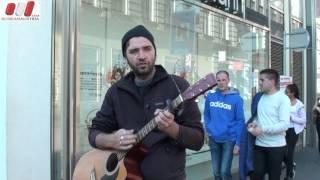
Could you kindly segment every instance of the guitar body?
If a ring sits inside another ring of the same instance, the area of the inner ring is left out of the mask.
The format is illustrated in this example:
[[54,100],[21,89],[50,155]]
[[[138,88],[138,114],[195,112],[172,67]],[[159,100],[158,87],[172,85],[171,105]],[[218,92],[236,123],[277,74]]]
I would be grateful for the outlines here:
[[143,180],[141,171],[140,170],[140,165],[145,156],[147,155],[148,151],[146,147],[141,144],[138,144],[135,146],[129,151],[124,159],[124,165],[127,170],[127,176],[126,180]]
[[78,162],[75,168],[72,179],[75,180],[125,180],[127,175],[127,173],[123,163],[123,160],[119,161],[119,162],[114,170],[110,172],[107,171],[106,164],[107,161],[110,157],[113,152],[111,151],[105,151],[97,149],[93,149],[82,156]]
[[76,166],[73,175],[73,180],[142,180],[142,174],[140,170],[140,164],[148,152],[146,148],[142,145],[138,144],[128,152],[124,159],[117,162],[117,165],[115,165],[115,168],[111,168],[111,171],[107,166],[109,160],[114,158],[114,152],[110,151],[106,151],[97,149],[94,149],[88,152],[81,157]]

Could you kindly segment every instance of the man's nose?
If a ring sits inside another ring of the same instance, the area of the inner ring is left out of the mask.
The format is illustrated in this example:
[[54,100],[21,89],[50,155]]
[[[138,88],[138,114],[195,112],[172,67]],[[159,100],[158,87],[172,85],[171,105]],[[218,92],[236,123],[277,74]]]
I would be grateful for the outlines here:
[[145,59],[145,54],[143,50],[139,50],[138,55],[138,59],[142,59],[141,60]]

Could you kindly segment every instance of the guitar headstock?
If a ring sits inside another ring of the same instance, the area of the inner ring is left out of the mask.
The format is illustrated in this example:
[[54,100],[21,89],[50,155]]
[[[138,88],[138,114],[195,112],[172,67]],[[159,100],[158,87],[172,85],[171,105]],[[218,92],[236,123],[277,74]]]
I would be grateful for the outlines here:
[[186,100],[190,100],[195,98],[204,93],[208,90],[217,85],[216,80],[214,74],[210,73],[203,78],[198,81],[193,85],[186,89],[181,95],[184,101]]

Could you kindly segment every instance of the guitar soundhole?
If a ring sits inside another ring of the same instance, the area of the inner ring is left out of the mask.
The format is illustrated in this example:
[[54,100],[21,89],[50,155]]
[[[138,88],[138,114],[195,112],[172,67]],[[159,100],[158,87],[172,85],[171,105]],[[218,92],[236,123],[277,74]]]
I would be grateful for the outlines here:
[[114,153],[112,153],[109,157],[106,164],[106,167],[109,172],[111,172],[117,167],[118,161],[117,155]]

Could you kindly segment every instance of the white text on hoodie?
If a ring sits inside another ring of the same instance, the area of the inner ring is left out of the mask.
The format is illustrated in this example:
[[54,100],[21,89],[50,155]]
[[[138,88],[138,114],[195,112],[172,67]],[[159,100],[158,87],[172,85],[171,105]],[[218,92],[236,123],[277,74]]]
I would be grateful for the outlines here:
[[215,101],[217,102],[210,102],[210,106],[213,107],[217,107],[229,110],[231,110],[231,105],[223,103],[224,102]]

